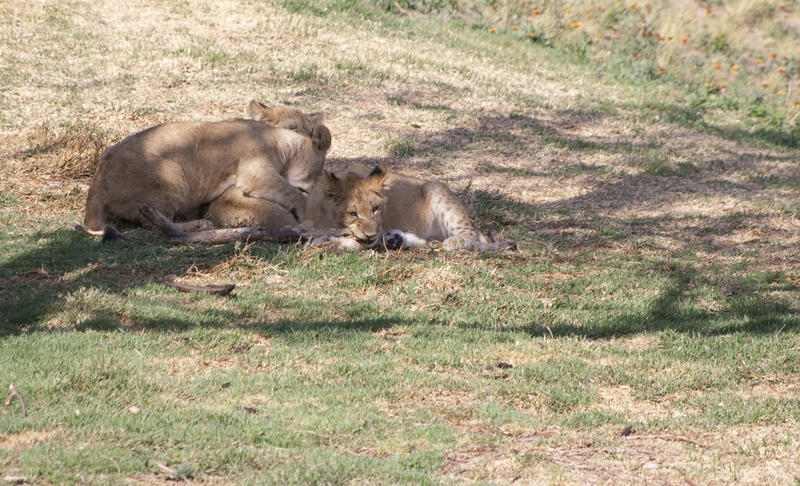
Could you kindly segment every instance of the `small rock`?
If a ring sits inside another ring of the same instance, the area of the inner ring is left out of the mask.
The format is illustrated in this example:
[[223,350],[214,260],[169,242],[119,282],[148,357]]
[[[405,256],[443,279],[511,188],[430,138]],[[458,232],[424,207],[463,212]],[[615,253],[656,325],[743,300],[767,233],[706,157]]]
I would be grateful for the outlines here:
[[136,415],[140,413],[141,412],[140,408],[135,406],[131,406],[128,410],[130,413]]

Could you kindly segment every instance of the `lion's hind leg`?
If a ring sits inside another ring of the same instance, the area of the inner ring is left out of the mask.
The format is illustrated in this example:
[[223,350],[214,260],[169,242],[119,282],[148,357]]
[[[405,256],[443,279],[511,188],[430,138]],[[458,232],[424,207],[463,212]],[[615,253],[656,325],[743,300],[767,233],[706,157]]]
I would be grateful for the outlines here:
[[248,196],[237,186],[231,186],[209,205],[205,218],[217,227],[239,227],[252,226],[278,228],[297,225],[298,221],[297,215],[274,201]]
[[487,247],[488,240],[482,233],[476,230],[465,207],[455,194],[442,183],[438,181],[431,181],[424,184],[423,192],[429,202],[430,208],[434,216],[434,227],[428,237],[432,239],[441,239],[443,243],[443,248],[447,250],[470,249],[482,251]]

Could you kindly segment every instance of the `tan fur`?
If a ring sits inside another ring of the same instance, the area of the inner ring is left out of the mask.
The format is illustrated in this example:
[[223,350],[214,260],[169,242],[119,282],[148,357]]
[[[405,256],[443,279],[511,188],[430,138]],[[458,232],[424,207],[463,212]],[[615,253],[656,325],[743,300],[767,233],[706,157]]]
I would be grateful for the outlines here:
[[204,216],[215,227],[242,227],[255,226],[276,228],[296,225],[300,215],[295,216],[292,212],[279,204],[269,200],[246,196],[238,186],[232,186],[212,202]]
[[326,153],[331,143],[330,131],[321,123],[321,114],[306,115],[295,109],[284,107],[267,107],[252,100],[246,111],[253,120],[242,119],[214,122],[180,122],[158,125],[128,137],[105,151],[89,190],[84,222],[91,233],[101,232],[109,217],[149,224],[138,212],[138,203],[147,203],[170,219],[179,218],[192,219],[197,217],[199,208],[225,194],[213,212],[219,222],[232,221],[238,217],[235,213],[254,198],[267,202],[260,208],[273,207],[279,214],[277,220],[282,221],[283,214],[293,211],[302,218],[305,208],[305,194],[312,189],[321,172]]
[[485,249],[490,245],[488,239],[475,229],[463,204],[445,185],[438,181],[428,181],[390,171],[384,166],[380,166],[369,172],[365,166],[353,167],[341,177],[329,172],[324,172],[319,183],[309,197],[306,211],[307,221],[318,227],[344,226],[350,230],[357,241],[363,245],[370,245],[394,230],[410,233],[422,240],[410,244],[408,234],[402,246],[416,246],[430,240],[441,241],[446,249],[470,248]]

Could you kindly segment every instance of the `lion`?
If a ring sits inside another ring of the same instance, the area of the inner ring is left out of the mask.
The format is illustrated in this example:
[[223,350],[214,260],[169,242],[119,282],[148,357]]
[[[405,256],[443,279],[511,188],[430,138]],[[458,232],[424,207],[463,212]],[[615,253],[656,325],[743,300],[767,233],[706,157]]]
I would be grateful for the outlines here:
[[320,176],[327,151],[331,144],[331,134],[322,121],[322,113],[305,114],[293,108],[279,106],[269,107],[252,100],[246,109],[248,118],[211,122],[177,122],[161,124],[130,136],[107,149],[102,157],[89,189],[85,214],[86,231],[94,235],[102,234],[109,218],[131,221],[149,226],[149,222],[139,213],[138,205],[144,202],[171,219],[196,219],[201,207],[226,194],[214,213],[221,224],[227,217],[225,203],[232,204],[253,199],[267,201],[278,210],[290,214],[295,222],[302,220],[305,210],[306,196]]
[[346,228],[352,237],[326,236],[316,239],[315,243],[331,241],[343,247],[353,249],[383,247],[390,249],[402,249],[423,246],[432,241],[440,241],[445,250],[472,249],[481,251],[514,248],[513,243],[491,240],[475,228],[464,205],[446,185],[436,180],[425,180],[389,170],[383,163],[371,170],[364,166],[355,166],[339,177],[334,172],[325,171],[307,200],[306,219],[301,226],[308,228]]

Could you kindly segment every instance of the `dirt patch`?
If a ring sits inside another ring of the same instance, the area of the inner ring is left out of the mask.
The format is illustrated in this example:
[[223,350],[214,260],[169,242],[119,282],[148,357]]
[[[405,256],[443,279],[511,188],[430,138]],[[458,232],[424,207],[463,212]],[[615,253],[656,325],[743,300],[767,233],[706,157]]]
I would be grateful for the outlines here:
[[45,430],[39,431],[30,430],[8,435],[0,435],[0,449],[8,451],[17,451],[32,447],[36,444],[54,439],[57,435],[56,431],[52,430]]
[[[578,432],[550,427],[538,432],[517,437],[493,449],[465,449],[449,453],[439,473],[446,479],[453,481],[488,481],[503,484],[531,481],[564,484],[758,484],[783,484],[793,481],[800,468],[797,449],[785,448],[783,444],[786,440],[795,441],[796,426],[731,428],[721,433],[700,433],[690,430],[628,435],[622,438],[618,430],[602,432]],[[779,456],[770,455],[776,449],[782,449]]]
[[800,382],[798,382],[796,377],[786,376],[769,376],[761,378],[760,382],[742,385],[739,392],[743,398],[762,397],[768,397],[778,399],[792,399],[800,397]]

